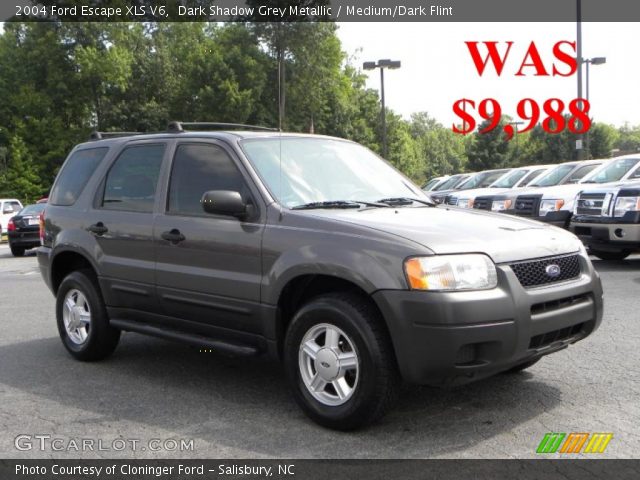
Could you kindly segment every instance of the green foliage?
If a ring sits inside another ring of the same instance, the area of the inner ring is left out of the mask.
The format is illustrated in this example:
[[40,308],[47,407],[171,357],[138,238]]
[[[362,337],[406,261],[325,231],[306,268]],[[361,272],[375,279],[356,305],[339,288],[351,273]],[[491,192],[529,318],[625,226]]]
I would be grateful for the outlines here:
[[590,129],[588,138],[589,140],[588,146],[591,158],[606,158],[610,157],[611,152],[620,135],[616,129],[609,125],[599,123],[595,123]]
[[466,170],[467,160],[464,137],[456,134],[450,129],[446,129],[426,112],[419,112],[411,116],[410,130],[415,141],[421,163],[421,172],[417,179],[422,183],[426,180],[435,176],[452,174]]
[[503,167],[508,165],[509,143],[503,130],[504,125],[508,122],[508,119],[502,118],[498,126],[489,132],[480,135],[480,131],[488,127],[490,121],[486,120],[479,125],[477,130],[474,134],[474,141],[470,145],[468,149],[468,165],[471,171],[478,171]]
[[35,202],[42,194],[42,187],[34,163],[24,142],[19,136],[12,135],[9,141],[7,152],[8,160],[8,165],[0,171],[0,197],[8,198],[20,198],[25,200],[25,204]]

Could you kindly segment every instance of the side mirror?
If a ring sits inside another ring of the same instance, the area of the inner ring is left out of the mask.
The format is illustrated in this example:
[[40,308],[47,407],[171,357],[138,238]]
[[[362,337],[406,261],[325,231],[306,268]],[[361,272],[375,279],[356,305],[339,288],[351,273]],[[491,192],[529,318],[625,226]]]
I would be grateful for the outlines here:
[[202,197],[201,202],[203,210],[207,213],[221,215],[231,216],[242,219],[248,214],[248,206],[244,201],[239,192],[226,190],[214,190],[205,192]]

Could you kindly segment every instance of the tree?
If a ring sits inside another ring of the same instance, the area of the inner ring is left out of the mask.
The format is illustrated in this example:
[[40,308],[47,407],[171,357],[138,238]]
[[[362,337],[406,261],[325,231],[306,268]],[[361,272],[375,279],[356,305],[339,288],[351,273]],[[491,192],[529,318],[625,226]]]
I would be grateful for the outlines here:
[[619,134],[613,126],[600,123],[593,123],[589,132],[589,149],[591,158],[609,158],[615,143],[619,136]]
[[634,153],[640,151],[640,126],[631,126],[626,124],[619,128],[618,132],[619,134],[615,142],[614,147],[620,151],[620,153]]
[[[258,40],[266,45],[274,61],[277,72],[276,83],[278,90],[276,95],[278,108],[278,127],[282,129],[286,124],[286,108],[288,64],[295,59],[294,47],[307,43],[313,46],[313,37],[309,38],[306,34],[312,29],[321,27],[323,23],[312,23],[298,22],[296,17],[287,15],[283,17],[274,15],[270,17],[260,16],[256,13],[255,17],[250,17],[242,19],[250,22],[249,27],[253,32]],[[253,8],[257,12],[259,6],[274,8],[297,6],[303,8],[329,5],[329,0],[247,0],[247,5]],[[320,17],[315,20],[326,20],[326,18]]]
[[411,179],[418,182],[423,179],[423,164],[420,159],[416,143],[411,135],[410,125],[398,115],[391,112],[387,112],[387,130],[388,156],[387,160]]
[[8,166],[0,171],[0,197],[18,198],[23,199],[27,203],[32,203],[42,196],[43,192],[43,187],[33,161],[23,140],[18,136],[12,135],[9,141],[8,152]]
[[419,157],[422,164],[420,181],[439,175],[446,175],[464,171],[467,162],[464,139],[461,135],[455,133],[450,129],[444,127],[425,112],[411,114],[410,130],[415,142]]
[[472,171],[479,171],[507,166],[508,162],[509,143],[503,130],[503,128],[508,119],[503,117],[498,126],[489,132],[482,134],[479,132],[488,127],[491,121],[486,120],[479,125],[477,130],[473,135],[474,141],[471,143],[467,152],[468,156],[468,168]]

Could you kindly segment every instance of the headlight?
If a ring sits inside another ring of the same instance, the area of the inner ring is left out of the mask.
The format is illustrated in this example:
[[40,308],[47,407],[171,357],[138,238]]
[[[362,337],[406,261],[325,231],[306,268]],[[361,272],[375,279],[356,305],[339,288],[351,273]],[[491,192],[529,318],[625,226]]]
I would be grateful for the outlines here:
[[474,199],[472,198],[459,198],[457,202],[457,206],[461,208],[473,208]]
[[551,212],[559,211],[564,205],[564,200],[560,199],[552,199],[550,200],[542,200],[540,205],[539,214],[540,216],[544,216]]
[[506,199],[508,200],[501,200],[493,201],[492,204],[491,210],[494,211],[502,211],[510,209],[512,205],[512,200]]
[[640,211],[640,197],[620,197],[615,201],[614,214],[615,217],[622,217],[626,212],[633,211]]
[[470,290],[494,289],[497,285],[497,272],[494,264],[488,256],[479,254],[463,254],[461,255],[447,255],[427,257],[416,257],[405,260],[405,271],[411,289],[437,291]]

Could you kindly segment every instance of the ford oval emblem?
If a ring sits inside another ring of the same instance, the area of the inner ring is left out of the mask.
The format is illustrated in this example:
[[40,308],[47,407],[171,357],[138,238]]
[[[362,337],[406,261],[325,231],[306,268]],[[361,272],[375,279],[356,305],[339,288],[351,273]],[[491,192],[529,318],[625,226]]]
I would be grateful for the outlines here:
[[555,264],[551,264],[547,266],[546,265],[545,271],[548,276],[553,278],[557,278],[561,273],[561,269],[559,265]]

